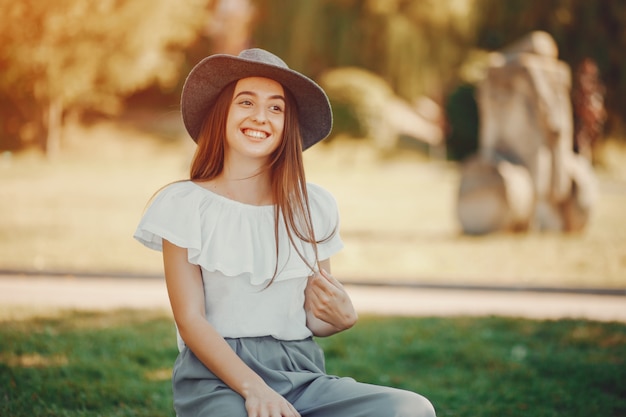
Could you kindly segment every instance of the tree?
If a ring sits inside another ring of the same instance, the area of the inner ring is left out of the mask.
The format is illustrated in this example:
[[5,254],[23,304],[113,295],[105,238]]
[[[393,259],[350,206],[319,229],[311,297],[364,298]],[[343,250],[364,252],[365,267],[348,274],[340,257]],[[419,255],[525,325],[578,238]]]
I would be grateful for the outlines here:
[[626,48],[626,37],[623,32],[626,25],[626,3],[621,0],[604,0],[600,1],[576,0],[476,0],[481,12],[478,23],[477,46],[484,49],[493,50],[499,49],[533,30],[542,30],[551,33],[558,45],[560,58],[569,64],[574,72],[585,59],[591,58],[597,63],[601,79],[606,86],[606,105],[609,117],[609,130],[618,135],[626,132],[624,121],[626,117],[626,56],[623,52]]
[[156,83],[165,88],[175,84],[184,58],[184,48],[195,39],[209,17],[212,0],[188,0],[184,2],[174,2],[167,0],[140,0],[126,1],[104,0],[56,0],[52,1],[24,0],[18,1],[0,0],[0,94],[5,102],[11,103],[13,115],[4,117],[4,127],[34,123],[44,132],[43,147],[48,156],[58,152],[63,116],[69,110],[93,109],[102,112],[113,113],[119,110],[121,97]]
[[399,96],[412,101],[425,94],[441,102],[446,90],[454,86],[458,76],[458,68],[465,59],[474,41],[476,10],[472,7],[476,0],[425,0],[417,1],[395,0],[303,0],[296,2],[284,2],[280,0],[256,0],[260,13],[255,30],[255,39],[259,44],[276,52],[295,68],[313,77],[330,68],[344,66],[358,66],[374,72],[384,78]]

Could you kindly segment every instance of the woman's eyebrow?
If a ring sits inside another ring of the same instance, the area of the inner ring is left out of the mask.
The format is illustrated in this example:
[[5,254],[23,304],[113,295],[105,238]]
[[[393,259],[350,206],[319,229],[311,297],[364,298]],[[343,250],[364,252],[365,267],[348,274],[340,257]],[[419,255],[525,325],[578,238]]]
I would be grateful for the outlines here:
[[[237,94],[236,93],[235,99],[242,95],[250,95],[256,97],[258,97],[258,94],[252,91],[242,91]],[[286,102],[286,100],[284,96],[280,95],[273,95],[268,98],[273,99],[279,99],[285,102]]]

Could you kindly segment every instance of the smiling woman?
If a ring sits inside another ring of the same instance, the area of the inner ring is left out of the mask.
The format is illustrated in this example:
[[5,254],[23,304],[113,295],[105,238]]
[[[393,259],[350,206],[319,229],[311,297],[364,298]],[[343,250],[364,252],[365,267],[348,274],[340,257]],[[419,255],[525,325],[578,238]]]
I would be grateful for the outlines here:
[[[227,151],[224,156],[229,159],[224,163],[224,168],[242,167],[244,172],[224,172],[223,176],[215,178],[230,179],[239,179],[253,177],[259,174],[267,164],[270,157],[280,144],[285,123],[285,100],[282,86],[277,82],[271,79],[256,77],[250,77],[238,80],[235,86],[234,97],[230,106],[226,124],[226,131]],[[235,161],[234,158],[241,158],[241,161]]]
[[330,257],[344,247],[338,232],[339,218],[336,201],[328,191],[305,180],[302,151],[328,136],[333,121],[327,96],[315,82],[292,70],[279,58],[266,51],[255,49],[243,51],[239,56],[214,55],[200,62],[189,74],[182,92],[182,114],[186,129],[198,145],[191,166],[190,179],[168,185],[155,197],[136,230],[135,237],[147,247],[162,251],[166,284],[177,329],[179,353],[173,372],[174,407],[178,416],[230,415],[244,417],[342,416],[433,417],[434,410],[429,400],[414,392],[362,383],[326,374],[323,353],[312,336],[328,336],[353,327],[358,317],[344,286],[330,274]]

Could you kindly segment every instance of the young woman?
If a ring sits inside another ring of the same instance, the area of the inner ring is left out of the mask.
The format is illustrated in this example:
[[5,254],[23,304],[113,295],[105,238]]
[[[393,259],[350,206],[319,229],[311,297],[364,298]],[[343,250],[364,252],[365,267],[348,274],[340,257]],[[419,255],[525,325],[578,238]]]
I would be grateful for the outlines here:
[[328,336],[354,326],[358,316],[343,286],[330,273],[330,257],[342,248],[336,202],[326,190],[305,181],[301,152],[327,136],[332,126],[331,108],[325,93],[315,82],[292,70],[277,56],[260,49],[245,50],[238,56],[214,55],[204,59],[190,73],[183,88],[181,110],[186,129],[197,144],[189,180],[176,182],[165,187],[155,198],[135,231],[135,237],[148,247],[162,251],[166,282],[177,330],[180,353],[173,368],[174,406],[178,417],[282,417],[292,416],[347,417],[430,417],[435,415],[431,403],[422,396],[408,391],[365,384],[325,374],[323,354],[312,336]]

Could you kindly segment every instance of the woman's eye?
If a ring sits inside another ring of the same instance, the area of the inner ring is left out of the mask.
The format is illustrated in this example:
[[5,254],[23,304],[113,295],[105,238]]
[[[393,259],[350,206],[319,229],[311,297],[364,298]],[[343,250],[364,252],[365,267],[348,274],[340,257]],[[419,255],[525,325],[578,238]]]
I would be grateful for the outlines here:
[[248,100],[244,100],[240,101],[240,104],[246,106],[251,106],[252,104],[252,102]]
[[274,105],[270,107],[270,110],[274,112],[282,112],[283,110],[282,106],[278,105]]

